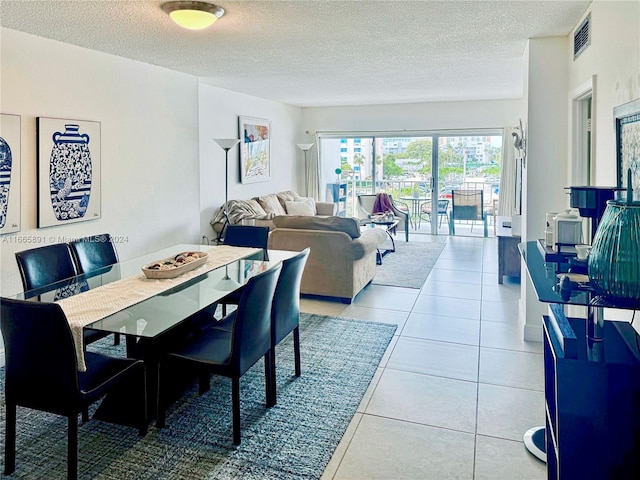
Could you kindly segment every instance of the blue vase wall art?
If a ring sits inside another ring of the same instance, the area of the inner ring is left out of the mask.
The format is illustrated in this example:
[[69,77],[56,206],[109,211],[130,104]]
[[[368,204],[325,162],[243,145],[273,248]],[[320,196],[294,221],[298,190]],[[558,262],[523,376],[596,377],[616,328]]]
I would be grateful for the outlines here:
[[58,220],[63,221],[81,218],[85,215],[91,194],[92,174],[91,152],[89,146],[91,138],[88,134],[79,132],[79,126],[75,124],[65,124],[65,132],[54,132],[52,136],[53,146],[50,157],[49,170],[49,179],[51,203],[55,216]]
[[100,218],[100,209],[99,173],[100,167],[100,127],[98,122],[78,121],[58,119],[38,118],[38,166],[39,170],[38,177],[39,184],[38,189],[38,227],[44,227]]
[[6,223],[7,212],[11,180],[12,154],[9,144],[0,135],[0,228],[4,227]]
[[20,134],[20,115],[0,114],[0,234],[12,233],[20,230]]

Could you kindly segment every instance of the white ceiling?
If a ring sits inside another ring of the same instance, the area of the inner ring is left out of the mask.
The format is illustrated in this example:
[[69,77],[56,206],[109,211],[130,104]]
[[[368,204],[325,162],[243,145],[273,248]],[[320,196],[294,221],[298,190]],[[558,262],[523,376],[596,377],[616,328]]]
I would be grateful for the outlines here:
[[231,90],[298,106],[361,105],[437,101],[518,98],[523,94],[523,54],[528,38],[569,34],[588,8],[590,1],[465,1],[397,0],[376,1],[266,0],[262,1],[215,0],[227,13],[207,30],[197,32],[181,29],[159,8],[163,1],[139,0],[0,0],[0,25],[17,30],[195,75],[205,83]]

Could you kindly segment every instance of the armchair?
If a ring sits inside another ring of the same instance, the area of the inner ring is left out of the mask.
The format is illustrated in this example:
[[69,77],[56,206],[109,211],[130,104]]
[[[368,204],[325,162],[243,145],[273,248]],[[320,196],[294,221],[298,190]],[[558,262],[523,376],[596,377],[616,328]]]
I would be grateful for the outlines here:
[[[361,225],[368,223],[371,216],[374,212],[374,206],[376,202],[376,198],[378,194],[360,194],[357,196],[358,202],[358,219]],[[409,239],[409,230],[410,220],[409,213],[400,209],[393,200],[390,194],[389,199],[391,203],[391,208],[394,214],[395,220],[398,220],[398,227],[400,230],[404,230],[407,243]]]

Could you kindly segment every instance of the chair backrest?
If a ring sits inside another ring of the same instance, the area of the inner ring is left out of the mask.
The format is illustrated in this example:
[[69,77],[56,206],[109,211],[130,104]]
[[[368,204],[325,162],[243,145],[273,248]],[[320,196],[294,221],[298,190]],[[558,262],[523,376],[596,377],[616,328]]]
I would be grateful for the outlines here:
[[76,276],[78,272],[72,257],[69,247],[66,243],[60,243],[17,252],[15,254],[22,281],[23,287],[25,291],[32,290],[69,278]]
[[118,257],[115,247],[109,234],[103,234],[86,237],[70,242],[69,245],[76,267],[79,273],[86,273],[98,270],[107,266],[118,263]]
[[230,362],[237,374],[241,375],[245,372],[263,356],[268,352],[271,346],[271,316],[272,304],[276,286],[282,265],[280,264],[249,279],[243,288],[235,315],[235,320],[233,330],[233,344]]
[[271,331],[272,345],[275,345],[288,335],[291,331],[299,325],[300,309],[300,288],[303,271],[307,261],[311,249],[307,247],[294,257],[282,261],[282,269],[277,284],[272,305],[272,327]]
[[483,190],[452,190],[452,215],[454,220],[484,220],[483,201]]
[[264,253],[264,259],[267,260],[267,252],[269,233],[269,227],[265,226],[231,225],[227,225],[224,235],[224,244],[239,247],[245,247],[262,248]]
[[446,214],[448,209],[449,201],[448,199],[439,199],[438,202],[438,214]]
[[376,194],[360,194],[357,196],[358,210],[358,219],[368,219],[372,215],[375,202],[376,198]]
[[68,322],[60,306],[55,303],[26,301],[0,298],[0,326],[5,347],[6,371],[5,390],[7,399],[21,405],[63,415],[77,407],[75,401],[79,396],[76,350]]

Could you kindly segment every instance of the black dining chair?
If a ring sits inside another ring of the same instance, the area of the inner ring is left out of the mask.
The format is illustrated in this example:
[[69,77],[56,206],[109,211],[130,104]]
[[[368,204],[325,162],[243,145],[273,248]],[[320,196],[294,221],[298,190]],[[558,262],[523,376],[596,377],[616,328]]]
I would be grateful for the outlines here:
[[168,379],[170,371],[183,370],[191,374],[196,373],[199,380],[199,393],[203,394],[210,389],[210,376],[214,374],[230,378],[232,382],[232,407],[233,443],[238,446],[241,442],[240,425],[240,379],[260,358],[264,358],[265,390],[265,402],[269,406],[272,398],[271,359],[271,310],[275,289],[282,266],[278,265],[249,279],[242,292],[238,308],[228,315],[233,318],[233,327],[231,331],[222,329],[208,328],[191,337],[162,357],[160,361],[159,390],[159,398],[156,425],[159,429],[165,427],[170,386]]
[[[69,242],[69,246],[74,263],[78,272],[85,275],[85,277],[90,277],[94,274],[102,273],[106,267],[113,265],[118,263],[118,255],[110,235],[107,233],[103,234],[90,236]],[[114,336],[114,345],[120,344],[120,336],[117,332]],[[101,338],[106,335],[97,335]],[[97,336],[93,333],[87,334]]]
[[74,262],[79,273],[83,273],[90,276],[91,272],[99,271],[105,267],[118,263],[118,256],[110,234],[102,234],[82,238],[69,242],[69,245]]
[[[46,287],[53,284],[58,284],[55,289],[60,292],[62,297],[66,296],[67,290],[73,291],[83,286],[82,279],[78,279],[79,272],[74,261],[69,245],[65,243],[59,243],[16,252],[15,256],[25,292],[25,298],[36,297]],[[90,330],[83,331],[85,346],[109,335],[107,333]]]
[[[271,352],[272,358],[271,362],[272,396],[270,400],[270,405],[274,405],[277,401],[276,363],[276,356],[275,347],[291,333],[293,333],[294,361],[294,373],[298,378],[301,374],[301,362],[299,332],[300,306],[300,287],[303,272],[311,249],[307,247],[295,256],[282,261],[282,269],[279,276],[272,304],[271,323]],[[233,316],[229,317],[214,324],[212,328],[230,331],[233,329]]]
[[271,337],[272,341],[271,358],[271,373],[272,385],[271,392],[272,396],[271,405],[277,403],[276,356],[275,347],[291,333],[293,334],[294,357],[295,367],[295,376],[299,377],[301,373],[300,340],[299,335],[300,305],[300,288],[302,276],[310,251],[308,247],[293,257],[282,261],[282,267],[272,302],[271,325]]
[[[16,458],[16,438],[17,406],[43,411],[68,417],[68,431],[67,477],[74,480],[77,476],[78,444],[78,415],[114,388],[126,381],[131,400],[129,407],[135,412],[134,417],[139,419],[138,427],[141,435],[147,434],[145,367],[143,361],[126,358],[119,358],[91,352],[85,352],[86,371],[79,372],[74,340],[66,317],[60,306],[55,303],[16,300],[1,298],[0,303],[1,308],[0,325],[5,348],[5,393],[6,415],[5,444],[5,474],[9,475],[15,470]],[[137,391],[130,388],[136,385]]]
[[[269,233],[269,227],[265,226],[228,225],[225,231],[223,244],[238,247],[250,247],[263,249],[263,260],[268,260],[268,252],[267,252]],[[222,314],[224,317],[227,313],[227,305],[237,305],[241,294],[241,289],[233,292],[221,299],[219,303],[222,307]]]
[[38,289],[47,285],[59,282],[62,280],[69,279],[78,275],[78,271],[74,262],[69,246],[65,243],[59,243],[16,252],[15,255],[23,286],[25,292]]

